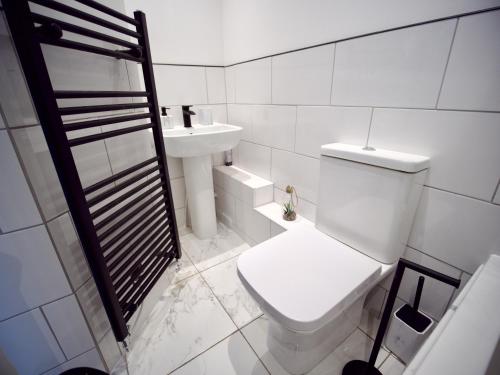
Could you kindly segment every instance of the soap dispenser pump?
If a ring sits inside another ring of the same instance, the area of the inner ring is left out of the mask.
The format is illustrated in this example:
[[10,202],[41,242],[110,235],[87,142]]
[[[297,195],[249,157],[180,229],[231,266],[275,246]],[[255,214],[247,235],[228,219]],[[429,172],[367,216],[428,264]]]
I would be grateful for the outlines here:
[[172,116],[167,114],[167,109],[171,109],[168,107],[162,106],[161,109],[161,120],[162,128],[165,129],[171,129],[175,126],[173,126]]

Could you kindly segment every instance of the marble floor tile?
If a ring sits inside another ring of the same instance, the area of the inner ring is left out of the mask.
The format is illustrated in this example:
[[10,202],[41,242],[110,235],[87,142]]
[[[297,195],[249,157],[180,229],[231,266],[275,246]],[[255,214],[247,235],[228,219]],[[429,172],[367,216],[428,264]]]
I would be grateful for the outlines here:
[[201,273],[211,289],[223,306],[226,311],[231,317],[237,326],[241,327],[263,314],[257,304],[244,287],[237,274],[237,257],[236,257],[217,265]]
[[165,375],[209,348],[235,331],[236,327],[224,310],[200,275],[195,275],[170,286],[165,291],[148,318],[144,331],[139,335],[129,355],[128,360],[130,375]]
[[218,232],[214,237],[202,240],[197,238],[193,233],[191,233],[181,237],[181,245],[199,271],[202,271],[242,253],[250,247],[243,239],[232,230],[223,224],[218,222]]
[[388,357],[380,367],[380,371],[385,375],[402,375],[405,370],[405,365],[401,362],[393,355],[392,354],[388,356]]
[[168,276],[169,280],[171,284],[176,283],[189,277],[199,272],[198,271],[189,257],[185,252],[183,252],[181,258],[172,262],[169,266],[165,272]]
[[264,375],[268,374],[268,372],[240,333],[238,331],[172,373],[172,375]]
[[[362,359],[367,360],[371,350],[373,342],[369,337],[360,330],[356,329],[336,350],[329,355],[312,370],[307,374],[312,375],[334,375],[341,374],[345,364],[351,360],[356,359]],[[268,322],[264,315],[243,328],[242,332],[252,347],[259,356],[272,375],[287,375],[288,373],[281,367],[268,350],[266,340]],[[382,348],[377,359],[376,365],[380,366],[390,353]]]

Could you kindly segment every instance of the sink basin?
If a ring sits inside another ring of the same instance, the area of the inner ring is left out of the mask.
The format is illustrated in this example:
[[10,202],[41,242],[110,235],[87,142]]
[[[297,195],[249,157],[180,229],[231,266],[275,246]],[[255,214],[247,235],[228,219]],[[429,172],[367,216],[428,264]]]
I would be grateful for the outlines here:
[[179,128],[163,130],[164,142],[167,156],[182,158],[201,156],[224,151],[234,148],[238,143],[241,137],[242,127],[227,124],[215,123],[212,125],[195,125],[191,128]]
[[211,154],[228,150],[234,148],[240,140],[243,128],[227,124],[216,123],[212,125],[194,125],[190,128],[178,128],[163,130],[163,134],[166,154],[171,157],[182,158],[186,188],[187,206],[189,210],[191,225],[194,234],[202,240],[217,235],[217,229],[212,171],[212,165]]

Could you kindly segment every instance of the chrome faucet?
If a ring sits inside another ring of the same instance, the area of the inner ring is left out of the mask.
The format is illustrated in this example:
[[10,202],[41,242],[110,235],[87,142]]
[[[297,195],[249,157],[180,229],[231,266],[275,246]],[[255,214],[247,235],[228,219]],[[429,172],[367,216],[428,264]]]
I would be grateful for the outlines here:
[[193,107],[190,105],[183,105],[182,107],[182,111],[183,117],[184,127],[188,128],[192,127],[191,122],[191,115],[195,115],[196,113],[188,108]]

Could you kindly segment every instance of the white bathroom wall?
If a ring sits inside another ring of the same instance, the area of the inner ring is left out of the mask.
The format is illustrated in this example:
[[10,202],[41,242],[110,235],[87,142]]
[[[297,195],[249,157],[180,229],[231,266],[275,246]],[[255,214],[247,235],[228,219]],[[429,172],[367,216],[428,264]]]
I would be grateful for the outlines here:
[[[464,280],[492,253],[500,253],[500,195],[498,186],[500,175],[500,70],[500,10],[496,10],[410,27],[234,65],[226,68],[226,81],[229,123],[244,126],[243,138],[235,153],[235,165],[274,182],[276,202],[282,202],[286,184],[294,184],[300,197],[299,212],[314,221],[317,201],[320,145],[333,142],[345,142],[425,155],[431,157],[431,165],[405,256]],[[224,3],[225,19],[225,53],[230,63],[337,38],[490,6],[493,2],[473,1],[447,2],[384,2],[387,6],[354,2],[298,2],[229,2]],[[452,289],[428,281],[421,306],[434,317],[439,318],[454,294]],[[414,292],[416,278],[408,273],[399,297],[409,302]],[[386,280],[381,286],[388,289],[390,280]]]
[[358,0],[255,0],[251,1],[239,0],[223,0],[223,9],[224,61],[226,65],[265,56],[373,32],[439,18],[496,6],[500,4],[499,0],[443,0],[439,1],[427,0],[384,0],[380,1]]

